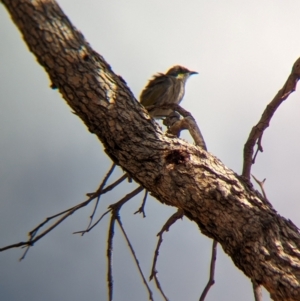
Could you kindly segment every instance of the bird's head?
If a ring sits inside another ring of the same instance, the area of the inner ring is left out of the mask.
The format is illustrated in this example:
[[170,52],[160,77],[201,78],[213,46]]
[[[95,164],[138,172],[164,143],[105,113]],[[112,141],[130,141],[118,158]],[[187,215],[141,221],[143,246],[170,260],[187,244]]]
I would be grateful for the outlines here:
[[174,66],[167,71],[166,75],[173,76],[171,77],[176,77],[178,79],[185,79],[185,80],[190,76],[194,74],[198,74],[198,72],[188,70],[187,68],[177,65],[175,66]]

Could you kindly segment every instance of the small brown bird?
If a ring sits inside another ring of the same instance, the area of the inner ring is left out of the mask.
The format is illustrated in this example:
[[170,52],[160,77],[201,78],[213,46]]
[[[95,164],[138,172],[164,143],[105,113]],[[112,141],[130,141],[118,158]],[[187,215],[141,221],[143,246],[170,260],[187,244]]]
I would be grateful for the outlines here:
[[[140,96],[140,101],[142,105],[146,108],[152,106],[160,106],[164,104],[172,104],[174,103],[179,104],[182,100],[184,95],[185,89],[185,84],[187,80],[190,76],[194,74],[198,74],[198,72],[188,70],[187,68],[177,65],[168,70],[165,74],[161,73],[155,75],[153,79],[149,81],[149,82],[142,92]],[[155,118],[160,118],[165,117],[171,114],[173,110],[171,109],[163,109],[155,107],[149,110],[149,115]]]

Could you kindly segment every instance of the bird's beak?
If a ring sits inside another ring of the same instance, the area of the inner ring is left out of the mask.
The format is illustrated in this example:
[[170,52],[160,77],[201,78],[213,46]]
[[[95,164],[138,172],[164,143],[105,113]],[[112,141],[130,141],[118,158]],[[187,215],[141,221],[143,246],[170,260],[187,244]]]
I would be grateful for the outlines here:
[[198,72],[194,71],[190,71],[189,74],[190,75],[198,74]]

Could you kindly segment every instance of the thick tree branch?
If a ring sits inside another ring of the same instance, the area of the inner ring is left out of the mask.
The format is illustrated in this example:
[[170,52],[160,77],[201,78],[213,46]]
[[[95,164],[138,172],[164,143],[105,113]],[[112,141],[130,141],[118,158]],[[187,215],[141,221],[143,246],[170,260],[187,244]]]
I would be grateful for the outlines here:
[[[80,32],[76,30],[54,1],[30,0],[2,0],[11,15],[13,20],[23,35],[25,42],[49,75],[53,85],[59,88],[60,93],[74,111],[84,122],[90,131],[98,136],[110,158],[161,202],[182,209],[185,215],[197,224],[203,233],[219,242],[238,268],[259,285],[262,284],[270,293],[273,299],[295,301],[300,299],[300,237],[298,229],[293,223],[280,216],[263,197],[213,155],[180,139],[172,139],[163,133],[155,122],[149,116],[146,111],[135,99],[123,80],[113,72],[104,59],[91,48]],[[294,89],[297,76],[291,80],[292,87],[286,87],[280,97],[284,99],[285,95]]]

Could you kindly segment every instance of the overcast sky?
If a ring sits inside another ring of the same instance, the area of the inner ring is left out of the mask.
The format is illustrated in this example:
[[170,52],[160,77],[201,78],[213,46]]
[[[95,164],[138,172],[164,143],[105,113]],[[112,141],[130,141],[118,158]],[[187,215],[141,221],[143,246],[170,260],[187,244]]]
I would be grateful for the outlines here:
[[[62,0],[58,2],[74,24],[85,36],[94,49],[104,56],[115,72],[123,77],[137,98],[150,77],[157,72],[164,72],[177,63],[200,73],[188,81],[183,107],[192,112],[202,131],[209,150],[237,173],[241,172],[243,146],[251,128],[258,120],[264,108],[282,86],[288,76],[294,62],[300,56],[299,19],[300,0],[205,1],[201,0],[135,0],[85,1]],[[27,239],[27,233],[46,218],[85,200],[85,194],[95,190],[111,164],[98,140],[71,111],[57,90],[51,90],[48,76],[29,51],[4,8],[0,6],[0,186],[1,193],[0,228],[0,247]],[[107,300],[106,277],[106,250],[108,217],[104,219],[92,232],[82,237],[72,233],[86,228],[93,207],[89,206],[74,215],[30,249],[25,260],[18,262],[24,250],[16,249],[0,253],[0,301]],[[263,142],[264,152],[259,155],[252,173],[261,180],[267,178],[265,186],[268,197],[277,211],[300,227],[299,177],[300,157],[300,94],[297,90],[279,109],[264,136]],[[165,235],[157,266],[159,279],[166,294],[171,301],[198,300],[208,278],[211,241],[202,235],[193,223],[184,218],[176,223]],[[159,230],[175,209],[163,205],[149,197],[146,207],[146,218],[132,214],[140,207],[142,193],[122,209],[121,217],[131,239],[144,272],[148,278]],[[114,300],[147,300],[148,296],[137,273],[124,239],[117,227],[114,243]],[[251,283],[232,263],[219,246],[216,270],[216,282],[206,300],[240,300],[253,301]],[[112,203],[120,199],[122,195],[136,188],[135,184],[124,183],[119,189],[102,198],[97,217]],[[152,281],[155,300],[162,300]],[[116,169],[113,180],[122,175],[122,171]],[[264,292],[264,300],[269,300],[268,293]]]

